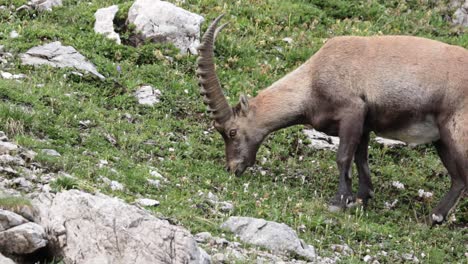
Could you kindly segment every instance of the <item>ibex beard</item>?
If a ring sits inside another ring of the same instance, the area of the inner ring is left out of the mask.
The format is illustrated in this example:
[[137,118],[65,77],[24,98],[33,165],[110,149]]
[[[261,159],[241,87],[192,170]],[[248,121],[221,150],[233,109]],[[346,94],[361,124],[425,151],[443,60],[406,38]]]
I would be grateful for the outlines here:
[[[433,210],[429,218],[432,224],[442,223],[454,208],[468,188],[468,51],[464,48],[422,38],[406,36],[338,37],[330,39],[320,50],[301,66],[263,90],[254,98],[241,97],[239,103],[233,107],[229,105],[223,93],[215,70],[214,57],[214,44],[216,36],[225,25],[217,27],[222,14],[208,28],[199,47],[199,53],[197,73],[203,99],[213,119],[215,128],[225,140],[226,169],[238,176],[255,163],[256,154],[264,138],[273,131],[299,124],[309,125],[317,130],[341,138],[336,159],[339,172],[339,183],[337,192],[330,202],[331,208],[345,208],[357,200],[366,205],[369,199],[373,197],[373,190],[368,163],[368,145],[371,132],[390,138],[416,144],[433,143],[451,178],[451,188]],[[350,169],[353,159],[358,171],[358,191],[356,195],[352,194]]]

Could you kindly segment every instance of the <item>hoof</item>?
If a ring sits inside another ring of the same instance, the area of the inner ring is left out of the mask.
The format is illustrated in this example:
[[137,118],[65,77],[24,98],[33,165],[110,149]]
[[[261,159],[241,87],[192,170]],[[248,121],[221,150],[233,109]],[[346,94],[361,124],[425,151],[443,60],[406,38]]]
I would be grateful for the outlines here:
[[336,195],[336,196],[332,198],[329,204],[329,210],[330,212],[334,212],[341,211],[347,208],[354,207],[356,204],[353,195]]

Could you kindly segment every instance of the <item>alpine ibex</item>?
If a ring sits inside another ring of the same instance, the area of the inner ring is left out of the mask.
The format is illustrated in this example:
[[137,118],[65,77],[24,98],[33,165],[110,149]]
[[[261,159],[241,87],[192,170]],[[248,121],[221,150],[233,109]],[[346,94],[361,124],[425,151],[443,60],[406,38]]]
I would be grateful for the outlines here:
[[443,163],[451,176],[451,187],[430,215],[431,223],[436,224],[444,221],[468,188],[468,53],[466,49],[423,38],[404,36],[390,36],[360,37],[352,36],[332,38],[314,55],[301,66],[263,90],[254,98],[249,99],[242,95],[237,106],[230,107],[223,93],[215,71],[214,56],[214,40],[222,27],[216,27],[222,16],[219,16],[208,28],[198,49],[199,53],[197,73],[204,101],[212,115],[216,129],[224,139],[228,171],[240,176],[246,168],[254,164],[258,148],[267,135],[279,129],[298,124],[307,124],[320,131],[341,138],[336,158],[339,171],[339,185],[337,193],[330,202],[334,208],[344,208],[355,200],[352,192],[350,167],[354,158],[359,178],[359,186],[356,199],[365,204],[374,195],[368,164],[368,145],[370,132],[390,138],[418,144],[433,142]]

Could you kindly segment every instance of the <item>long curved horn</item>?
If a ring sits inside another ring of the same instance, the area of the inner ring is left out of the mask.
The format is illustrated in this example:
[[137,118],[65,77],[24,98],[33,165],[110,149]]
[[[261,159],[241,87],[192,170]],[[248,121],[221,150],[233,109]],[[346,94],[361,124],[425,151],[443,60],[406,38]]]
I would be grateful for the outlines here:
[[214,20],[205,33],[202,39],[200,46],[198,47],[199,57],[197,61],[198,66],[197,73],[200,87],[201,87],[200,93],[203,97],[204,102],[211,113],[211,117],[219,124],[225,123],[232,115],[232,109],[229,105],[222,91],[220,83],[215,70],[214,57],[214,44],[216,36],[225,25],[217,28],[217,24],[224,15],[220,15]]

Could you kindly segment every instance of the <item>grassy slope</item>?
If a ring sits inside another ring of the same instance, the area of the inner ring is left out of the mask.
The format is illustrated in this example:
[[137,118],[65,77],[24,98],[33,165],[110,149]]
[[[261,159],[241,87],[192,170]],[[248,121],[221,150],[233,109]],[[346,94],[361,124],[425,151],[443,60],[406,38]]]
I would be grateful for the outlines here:
[[[78,178],[78,182],[63,181],[65,187],[77,185],[87,190],[100,190],[130,201],[139,196],[152,197],[161,201],[161,205],[154,210],[179,222],[193,232],[208,231],[220,235],[219,224],[229,215],[213,215],[206,209],[197,193],[212,191],[224,200],[232,200],[235,205],[234,215],[253,216],[286,223],[297,230],[303,224],[299,236],[319,249],[321,255],[332,254],[329,244],[347,242],[355,251],[355,255],[348,258],[344,263],[357,263],[366,255],[375,255],[384,249],[389,255],[377,257],[383,263],[401,262],[399,254],[413,252],[419,257],[425,253],[424,263],[466,263],[468,210],[466,200],[459,205],[454,223],[431,229],[420,223],[449,186],[448,176],[431,146],[397,150],[383,149],[373,144],[370,152],[370,162],[377,195],[367,211],[358,210],[344,213],[328,213],[325,202],[336,191],[337,173],[333,153],[309,150],[299,127],[282,130],[271,136],[260,150],[257,158],[267,160],[261,165],[267,173],[263,175],[256,169],[236,179],[224,171],[223,141],[212,129],[198,94],[198,88],[194,76],[195,56],[178,56],[170,46],[146,44],[138,48],[119,46],[93,33],[94,11],[114,3],[128,8],[130,1],[119,0],[89,1],[64,0],[64,7],[42,14],[10,14],[0,10],[0,44],[18,54],[36,45],[56,40],[73,46],[94,63],[107,78],[104,83],[89,77],[77,77],[69,74],[69,70],[20,66],[18,58],[9,72],[28,74],[29,78],[22,82],[0,80],[0,128],[21,144],[34,149],[53,148],[64,154],[58,159],[38,157],[56,169],[66,170]],[[428,37],[468,48],[468,35],[460,29],[453,29],[443,20],[444,10],[425,1],[377,0],[362,1],[276,0],[224,1],[204,0],[188,0],[178,5],[202,15],[209,21],[221,13],[227,13],[225,20],[231,22],[217,42],[218,72],[232,104],[242,91],[254,97],[257,92],[300,64],[320,48],[327,38],[340,35],[406,34]],[[163,92],[162,102],[152,108],[138,106],[132,94],[136,86],[148,82]],[[146,182],[152,166],[171,181],[159,189],[149,186]],[[126,191],[113,192],[97,180],[102,175],[126,185]],[[435,199],[425,202],[416,198],[418,189],[433,191]],[[405,183],[406,189],[400,192],[391,186],[392,180]],[[399,199],[396,209],[385,210],[384,202]],[[106,141],[105,134],[113,135],[119,143],[115,146]],[[17,30],[21,37],[14,40],[7,38],[11,30]],[[80,120],[91,120],[91,127],[84,129],[79,127]],[[102,167],[96,166],[100,159],[109,160],[109,165]],[[174,63],[167,62],[161,54],[175,57]],[[291,45],[281,40],[290,36],[294,41]],[[135,122],[128,122],[125,113],[131,114]],[[26,1],[12,0],[18,6]],[[117,72],[116,65],[121,65],[122,73]],[[151,139],[155,144],[145,144]]]

